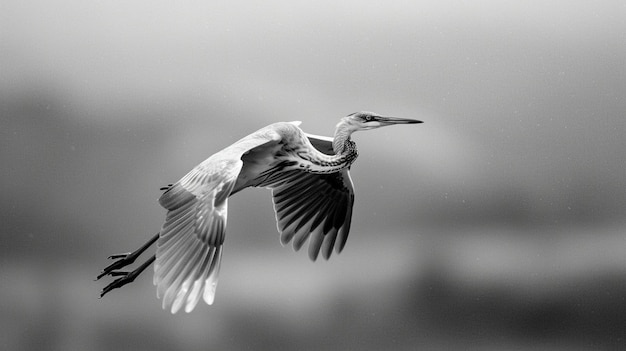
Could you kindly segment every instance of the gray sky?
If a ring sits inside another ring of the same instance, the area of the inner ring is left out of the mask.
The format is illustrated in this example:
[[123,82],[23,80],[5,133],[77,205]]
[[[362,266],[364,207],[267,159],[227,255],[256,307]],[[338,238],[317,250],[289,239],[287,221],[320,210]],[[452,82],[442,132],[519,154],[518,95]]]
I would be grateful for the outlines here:
[[[268,123],[281,120],[302,120],[308,132],[330,135],[338,118],[357,110],[371,110],[385,114],[417,118],[427,122],[418,129],[392,129],[355,136],[370,167],[392,167],[402,174],[418,174],[422,182],[412,185],[436,192],[483,192],[495,186],[524,194],[545,212],[568,207],[567,202],[597,191],[604,195],[591,205],[611,212],[616,200],[624,204],[624,185],[624,106],[626,47],[626,10],[622,1],[585,2],[581,1],[520,2],[516,1],[376,2],[314,3],[272,2],[235,4],[231,2],[98,2],[64,1],[44,4],[36,1],[6,1],[3,6],[0,62],[3,67],[1,91],[5,99],[50,96],[62,106],[67,124],[121,128],[128,122],[168,129],[169,158],[177,158],[189,143],[200,149],[184,164],[189,166],[236,139]],[[381,165],[381,157],[400,153],[405,158],[393,157]],[[583,192],[572,199],[562,196],[567,192]]]

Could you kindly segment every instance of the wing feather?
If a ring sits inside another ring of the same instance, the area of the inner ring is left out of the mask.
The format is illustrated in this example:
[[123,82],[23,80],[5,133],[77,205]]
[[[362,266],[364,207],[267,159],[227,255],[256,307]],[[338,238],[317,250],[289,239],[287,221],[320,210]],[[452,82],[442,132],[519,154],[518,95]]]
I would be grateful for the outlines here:
[[[220,255],[214,255],[220,249],[224,241],[227,201],[216,202],[220,192],[229,193],[241,168],[242,161],[222,162],[220,171],[224,176],[220,178],[208,176],[193,175],[173,185],[170,190],[164,193],[160,201],[164,206],[170,210],[157,242],[157,257],[155,267],[155,282],[158,296],[163,298],[163,308],[169,309],[174,313],[183,308],[188,312],[193,310],[202,295],[207,303],[212,303],[214,295],[206,293],[206,286],[210,285],[210,291],[214,292],[215,278],[218,274]],[[185,199],[183,202],[169,199],[171,194]],[[204,167],[198,167],[195,172],[208,172]],[[212,182],[203,186],[191,182]]]
[[157,296],[162,298],[163,308],[175,313],[182,308],[187,312],[191,312],[202,298],[208,305],[213,303],[220,269],[227,216],[227,199],[231,194],[240,174],[243,164],[242,155],[257,148],[275,144],[280,140],[280,135],[268,128],[256,132],[208,158],[193,169],[179,181],[166,188],[158,201],[168,212],[157,241],[154,282],[157,287]]
[[[300,223],[296,226],[295,231],[299,231],[303,228],[305,224],[309,223],[314,217],[316,215],[323,204],[323,199],[321,194],[317,199],[313,200],[309,207],[305,207],[301,208]],[[311,222],[310,230],[314,228]]]
[[[331,256],[333,248],[336,242],[337,236],[341,229],[337,230],[338,229],[334,229],[329,233],[327,234],[327,238],[323,243],[323,245],[321,249],[323,256],[327,259]],[[340,251],[339,249],[338,252]]]
[[325,197],[320,205],[320,209],[315,213],[315,217],[312,223],[311,228],[313,229],[317,229],[323,222],[327,217],[329,213],[328,211],[329,203],[334,200],[333,199],[329,197]]
[[340,244],[345,245],[352,213],[352,206],[354,197],[353,188],[348,169],[330,174],[319,174],[300,171],[288,171],[293,173],[284,177],[283,181],[269,185],[272,191],[278,230],[281,235],[281,242],[285,244],[292,242],[294,250],[298,251],[309,240],[309,256],[312,260],[316,260],[320,251],[327,260],[330,256],[334,247],[338,254],[342,249],[334,246],[339,236],[341,239]]
[[284,225],[285,227],[289,227],[297,221],[299,222],[293,230],[297,232],[308,221],[308,217],[311,217],[317,213],[312,210],[318,208],[327,200],[322,194],[313,194],[309,199],[308,194],[302,194],[298,200],[300,200],[285,206],[284,209],[285,217],[286,221]]
[[[338,254],[342,251],[348,236],[351,220],[354,195],[353,185],[348,169],[344,169],[338,172],[329,174],[321,174],[295,170],[281,171],[281,167],[264,171],[265,181],[256,185],[268,187],[272,189],[274,207],[276,215],[277,227],[280,234],[281,244],[286,245],[291,241],[296,252],[309,240],[309,257],[315,262],[320,252],[327,260],[331,255],[334,248]],[[326,154],[333,155],[332,138],[306,134],[313,147]]]
[[[350,231],[351,223],[351,218],[350,214],[352,213],[352,209],[354,201],[354,194],[351,194],[348,200],[346,209],[347,215],[347,219],[339,230],[337,238],[340,239],[335,247],[336,252],[339,253],[342,251],[345,246]],[[329,257],[332,252],[332,245],[328,250],[327,254]],[[352,179],[347,179],[350,180],[350,184]]]

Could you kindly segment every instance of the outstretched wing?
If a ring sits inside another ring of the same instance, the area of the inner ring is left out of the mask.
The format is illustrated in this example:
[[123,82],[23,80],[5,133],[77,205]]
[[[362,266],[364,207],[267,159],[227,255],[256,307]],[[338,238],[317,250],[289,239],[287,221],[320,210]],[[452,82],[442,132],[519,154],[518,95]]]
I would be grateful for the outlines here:
[[[310,242],[308,252],[310,258],[315,262],[321,249],[324,258],[329,259],[334,246],[337,253],[341,252],[346,243],[350,228],[354,198],[353,184],[347,167],[339,172],[328,174],[322,174],[310,173],[298,170],[288,171],[275,177],[277,181],[269,185],[272,191],[278,229],[281,235],[281,243],[286,244],[293,240],[293,247],[297,252],[310,237]],[[307,134],[310,141],[315,148],[326,154],[334,154],[331,138]]]
[[262,145],[273,144],[280,139],[279,135],[266,128],[243,139],[212,156],[197,166],[178,182],[167,188],[160,198],[159,203],[168,210],[167,217],[158,237],[155,267],[154,283],[157,287],[157,296],[163,299],[163,308],[175,313],[183,306],[186,312],[192,311],[202,297],[207,304],[213,304],[219,273],[227,216],[227,201],[236,183],[243,164],[241,155]]
[[303,245],[310,238],[308,253],[311,260],[315,261],[321,249],[324,258],[329,259],[334,246],[337,253],[341,252],[345,245],[349,233],[354,199],[354,194],[352,182],[347,168],[339,172],[328,174],[317,174],[300,171],[292,171],[282,179],[284,180],[272,186],[273,199],[278,229],[281,235],[281,243],[286,244],[293,240],[293,247],[297,252]]
[[170,309],[174,314],[184,305],[186,313],[192,311],[202,296],[207,304],[212,304],[218,279],[227,215],[227,199],[241,167],[242,161],[234,161],[220,165],[222,170],[219,174],[198,166],[180,181],[168,189],[159,200],[160,204],[168,210],[166,221],[161,230],[157,245],[154,282],[157,287],[157,296],[163,299],[163,309]]

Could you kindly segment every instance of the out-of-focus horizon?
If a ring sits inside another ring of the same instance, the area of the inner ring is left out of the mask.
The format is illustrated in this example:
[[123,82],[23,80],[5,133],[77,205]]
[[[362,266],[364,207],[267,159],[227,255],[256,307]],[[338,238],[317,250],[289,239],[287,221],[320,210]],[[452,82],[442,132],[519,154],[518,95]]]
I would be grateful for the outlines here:
[[[283,349],[312,350],[513,349],[620,349],[626,340],[626,118],[626,5],[619,1],[526,3],[509,1],[371,2],[314,3],[213,1],[173,3],[163,1],[91,2],[65,0],[54,2],[7,0],[0,5],[0,134],[3,229],[0,233],[0,346],[7,350],[52,350]],[[269,191],[250,189],[231,199],[225,253],[215,304],[174,316],[160,309],[149,274],[98,301],[98,292],[107,282],[93,282],[107,255],[136,248],[161,227],[165,213],[156,202],[159,186],[175,181],[208,156],[254,130],[277,121],[301,120],[306,132],[331,136],[339,118],[359,109],[425,121],[421,125],[391,127],[353,135],[361,154],[352,169],[356,198],[351,235],[344,252],[327,262],[310,263],[305,253],[279,246]]]

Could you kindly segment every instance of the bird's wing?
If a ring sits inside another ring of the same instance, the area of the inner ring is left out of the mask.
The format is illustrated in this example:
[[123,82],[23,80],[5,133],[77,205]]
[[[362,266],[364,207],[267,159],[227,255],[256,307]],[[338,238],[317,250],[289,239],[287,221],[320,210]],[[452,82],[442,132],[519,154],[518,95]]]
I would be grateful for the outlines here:
[[227,199],[241,167],[241,162],[234,161],[223,168],[223,174],[213,174],[199,165],[186,176],[163,193],[159,200],[160,204],[168,210],[166,220],[161,230],[157,244],[154,283],[157,287],[157,296],[163,299],[163,309],[169,309],[175,314],[183,305],[186,311],[191,312],[202,296],[208,304],[212,304],[218,279],[227,214]]
[[166,220],[161,230],[157,244],[154,283],[157,287],[157,296],[163,298],[163,309],[170,309],[174,314],[184,305],[186,313],[192,311],[201,297],[209,304],[213,302],[219,273],[227,216],[227,200],[236,182],[243,164],[241,157],[244,152],[265,144],[277,142],[280,137],[276,134],[266,133],[262,135],[255,134],[241,140],[232,147],[223,150],[198,165],[178,182],[167,188],[160,198],[159,203],[168,210]]
[[[278,230],[281,235],[281,242],[283,246],[293,240],[293,247],[297,252],[310,236],[310,241],[308,253],[311,260],[316,260],[321,249],[324,258],[329,259],[334,246],[337,253],[341,252],[346,243],[350,228],[354,195],[353,185],[348,168],[339,172],[328,174],[322,174],[310,173],[298,170],[289,171],[271,176],[275,180],[268,184],[263,185],[272,189],[273,198]],[[332,138],[309,134],[305,134],[315,148],[324,153],[333,155]]]
[[281,235],[281,243],[286,244],[293,240],[293,248],[298,251],[310,237],[308,253],[311,260],[315,261],[321,249],[324,258],[329,259],[334,246],[337,253],[341,252],[346,243],[350,228],[354,196],[353,185],[347,168],[339,172],[327,174],[321,174],[309,173],[297,170],[291,171],[277,183],[271,185],[278,229]]

